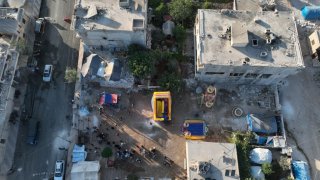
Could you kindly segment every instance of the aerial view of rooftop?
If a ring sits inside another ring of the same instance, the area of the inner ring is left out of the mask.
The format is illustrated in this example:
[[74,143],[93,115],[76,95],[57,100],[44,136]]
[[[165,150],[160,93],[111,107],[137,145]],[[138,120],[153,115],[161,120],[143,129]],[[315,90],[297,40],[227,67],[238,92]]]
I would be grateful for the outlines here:
[[320,0],[0,0],[0,180],[320,180],[320,97]]

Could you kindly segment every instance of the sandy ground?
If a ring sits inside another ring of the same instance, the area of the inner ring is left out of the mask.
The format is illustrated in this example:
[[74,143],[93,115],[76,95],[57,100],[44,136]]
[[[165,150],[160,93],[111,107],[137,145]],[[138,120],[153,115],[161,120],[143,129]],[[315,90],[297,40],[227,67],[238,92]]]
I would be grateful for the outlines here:
[[[87,89],[87,95],[84,99],[86,104],[97,104],[98,94],[103,91],[120,94],[119,108],[111,108],[105,107],[101,116],[97,109],[93,107],[92,114],[96,116],[100,121],[99,132],[94,132],[92,126],[92,119],[80,121],[83,126],[89,125],[92,128],[88,129],[86,147],[88,150],[88,160],[101,160],[102,164],[102,175],[103,179],[124,178],[129,174],[133,173],[141,177],[145,177],[185,179],[186,174],[185,167],[185,140],[181,132],[181,128],[185,119],[201,119],[205,120],[209,128],[209,132],[206,141],[221,142],[226,142],[226,138],[231,132],[237,130],[244,131],[247,129],[245,115],[248,113],[269,113],[274,111],[275,105],[273,98],[273,91],[265,87],[218,87],[218,91],[214,107],[209,109],[201,104],[201,95],[188,91],[173,96],[172,115],[173,117],[171,123],[155,123],[152,119],[152,115],[151,102],[152,92],[127,93],[119,90],[98,88],[89,86]],[[104,147],[112,147],[114,154],[110,159],[115,161],[114,167],[107,167],[107,160],[100,157],[100,153]],[[141,145],[148,149],[155,147],[157,151],[156,156],[154,159],[147,155],[143,155],[140,150]],[[135,152],[133,158],[126,158],[122,159],[116,156],[118,149],[121,153],[126,150]],[[240,107],[243,111],[243,116],[239,118],[235,118],[232,114],[233,107]],[[164,166],[163,164],[165,155],[175,163],[170,167]],[[98,133],[103,133],[106,137],[102,140]],[[141,159],[141,163],[137,162],[136,159]],[[266,104],[260,104],[263,100]],[[117,148],[122,144],[121,149]]]

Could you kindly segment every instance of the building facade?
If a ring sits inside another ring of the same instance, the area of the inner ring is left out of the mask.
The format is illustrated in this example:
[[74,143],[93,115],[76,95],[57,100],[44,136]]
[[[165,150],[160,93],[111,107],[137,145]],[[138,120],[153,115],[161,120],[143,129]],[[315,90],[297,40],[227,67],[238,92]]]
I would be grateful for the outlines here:
[[209,82],[218,83],[251,84],[261,84],[265,85],[274,84],[289,76],[298,72],[304,67],[297,31],[296,24],[290,12],[257,12],[226,10],[205,10],[199,9],[196,19],[194,31],[195,47],[195,77],[200,80]]
[[[0,166],[1,166],[0,170],[0,174],[6,173],[11,167],[13,162],[16,140],[16,136],[11,134],[11,133],[17,133],[19,127],[11,128],[12,123],[15,123],[17,116],[16,118],[17,113],[13,113],[15,109],[20,107],[14,107],[14,97],[15,89],[13,86],[14,77],[17,66],[19,55],[17,51],[11,48],[9,43],[11,39],[0,38],[0,128]],[[12,130],[16,131],[17,132],[12,132]]]

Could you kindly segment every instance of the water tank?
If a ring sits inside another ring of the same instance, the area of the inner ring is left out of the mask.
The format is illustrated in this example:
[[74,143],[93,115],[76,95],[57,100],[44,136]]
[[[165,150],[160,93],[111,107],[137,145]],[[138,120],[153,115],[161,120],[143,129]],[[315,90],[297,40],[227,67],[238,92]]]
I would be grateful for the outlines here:
[[320,6],[304,6],[301,10],[302,16],[305,18],[303,19],[310,20],[315,20],[320,19]]

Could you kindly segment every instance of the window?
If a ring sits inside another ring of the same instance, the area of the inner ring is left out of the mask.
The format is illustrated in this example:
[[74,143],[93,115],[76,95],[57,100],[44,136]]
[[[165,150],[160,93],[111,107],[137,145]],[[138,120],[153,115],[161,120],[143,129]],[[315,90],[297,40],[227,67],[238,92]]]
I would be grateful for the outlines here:
[[245,74],[243,73],[230,73],[229,76],[238,77],[243,76]]
[[231,170],[231,176],[235,176],[235,170]]
[[252,39],[252,46],[258,46],[258,39]]
[[225,176],[229,176],[230,174],[230,170],[225,170]]
[[23,33],[23,38],[25,38],[25,33]]
[[313,39],[311,42],[312,45],[315,45],[315,41]]
[[255,78],[260,74],[252,73],[248,73],[244,76],[247,78]]
[[24,25],[26,22],[26,21],[23,17],[22,21]]
[[223,72],[205,72],[206,75],[223,75],[225,73]]
[[102,39],[107,40],[107,37],[102,37]]
[[259,77],[262,78],[266,78],[264,79],[271,77],[273,75],[271,74],[263,74]]

